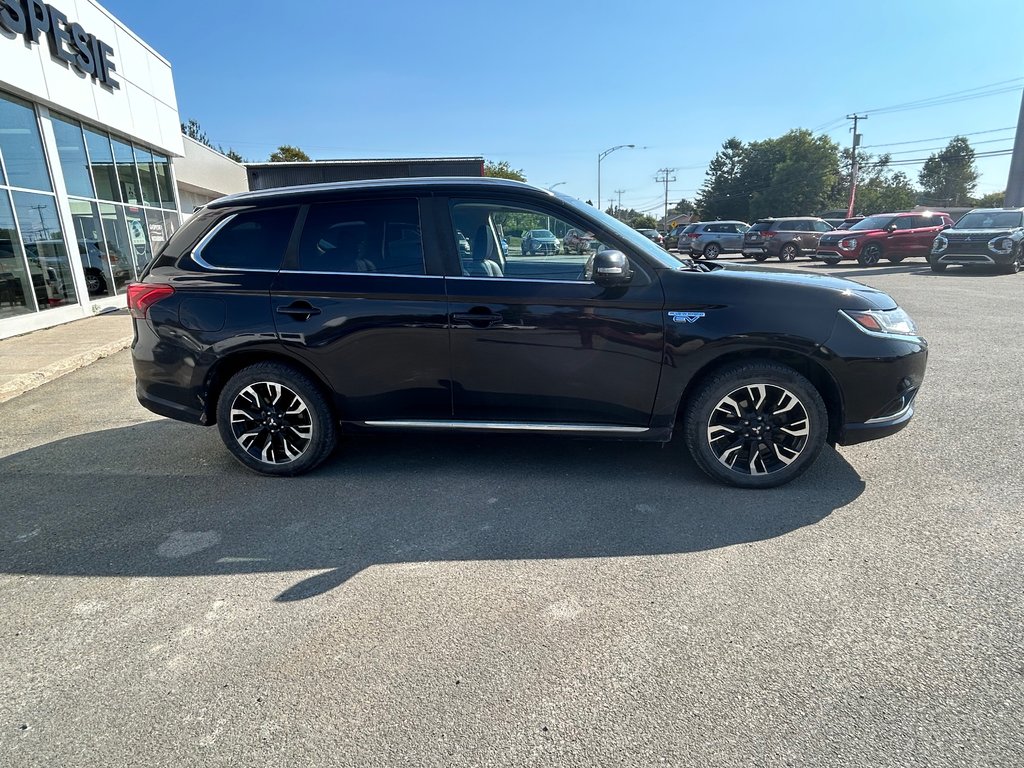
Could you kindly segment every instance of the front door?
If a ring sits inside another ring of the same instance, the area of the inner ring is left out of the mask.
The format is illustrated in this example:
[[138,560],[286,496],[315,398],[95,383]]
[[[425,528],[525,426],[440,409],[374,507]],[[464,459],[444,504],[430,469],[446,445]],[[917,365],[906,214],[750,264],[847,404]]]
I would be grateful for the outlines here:
[[280,340],[290,352],[317,369],[333,388],[343,420],[451,419],[451,392],[449,378],[449,335],[443,277],[425,261],[418,204],[413,198],[318,202],[304,210],[304,222],[292,260],[278,275],[271,290],[271,303]]
[[[558,241],[553,254],[523,254],[521,244],[523,233],[544,228],[559,236],[573,227],[592,231],[592,227],[531,205],[481,200],[451,201],[452,235],[448,240],[448,263],[454,265],[446,279],[450,320],[454,417],[458,421],[506,424],[615,426],[642,429],[649,425],[661,370],[664,336],[662,288],[655,273],[631,255],[635,277],[627,288],[603,289],[585,276],[585,267],[593,251],[604,246],[599,231],[589,253],[572,254]],[[454,232],[465,232],[471,240],[470,254],[459,255]]]

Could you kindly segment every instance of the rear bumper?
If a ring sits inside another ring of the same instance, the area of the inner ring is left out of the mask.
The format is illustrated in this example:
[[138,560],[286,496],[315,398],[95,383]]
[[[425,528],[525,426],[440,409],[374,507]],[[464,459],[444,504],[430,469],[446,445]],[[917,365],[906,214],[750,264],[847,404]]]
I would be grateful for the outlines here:
[[754,256],[768,253],[767,248],[763,246],[752,246],[744,245],[742,248],[742,254],[745,256]]

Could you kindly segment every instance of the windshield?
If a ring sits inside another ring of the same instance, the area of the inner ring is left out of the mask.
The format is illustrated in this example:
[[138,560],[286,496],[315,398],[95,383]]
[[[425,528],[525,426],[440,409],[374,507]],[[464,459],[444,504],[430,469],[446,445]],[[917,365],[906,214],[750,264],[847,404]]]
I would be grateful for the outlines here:
[[538,238],[554,239],[554,235],[550,231],[546,230],[533,230],[533,237]]
[[886,228],[894,219],[890,216],[870,216],[847,228],[851,231],[877,230]]
[[1022,211],[977,211],[965,214],[954,226],[958,229],[1005,229],[1022,227]]
[[587,219],[594,220],[638,251],[642,252],[662,266],[676,270],[681,269],[681,262],[644,235],[615,218],[575,198],[556,192],[556,196],[581,215]]

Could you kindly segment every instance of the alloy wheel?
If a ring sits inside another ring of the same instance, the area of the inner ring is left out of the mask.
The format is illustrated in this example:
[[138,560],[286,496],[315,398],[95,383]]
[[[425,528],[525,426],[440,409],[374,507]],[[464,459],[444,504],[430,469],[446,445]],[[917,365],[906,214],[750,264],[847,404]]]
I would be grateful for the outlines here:
[[720,253],[720,250],[718,246],[714,244],[709,244],[704,250],[703,254],[706,259],[712,260],[717,259]]
[[736,389],[721,399],[711,412],[707,427],[708,445],[721,464],[730,470],[745,475],[765,475],[785,469],[799,457],[807,445],[811,426],[807,409],[798,397],[788,389],[774,384],[747,384]]
[[881,255],[881,250],[877,245],[871,244],[864,248],[860,257],[859,256],[859,261],[862,266],[873,266],[879,263]]
[[296,392],[283,384],[271,381],[259,381],[244,387],[232,401],[230,409],[230,429],[237,443],[252,458],[265,464],[276,465],[291,463],[302,456],[310,445],[313,435],[313,420],[308,406]]
[[797,255],[797,248],[791,244],[788,244],[783,247],[779,255],[779,260],[783,262],[790,262],[794,261]]

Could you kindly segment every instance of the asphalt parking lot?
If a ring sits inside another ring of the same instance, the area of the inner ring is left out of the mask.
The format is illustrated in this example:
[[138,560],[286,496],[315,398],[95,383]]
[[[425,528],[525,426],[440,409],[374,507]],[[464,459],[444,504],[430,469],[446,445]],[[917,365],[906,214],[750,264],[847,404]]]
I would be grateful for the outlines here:
[[351,439],[328,465],[301,480],[276,480],[251,475],[231,459],[214,432],[157,418],[136,404],[129,354],[124,351],[0,405],[0,648],[0,765],[372,766],[535,765],[1024,766],[1024,577],[1024,405],[1024,276],[931,272],[919,261],[868,269],[797,261],[788,269],[851,277],[889,292],[910,312],[931,344],[928,374],[911,427],[887,440],[825,452],[808,474],[784,488],[759,492],[720,487],[701,475],[678,440],[668,446],[531,437],[393,436]]

